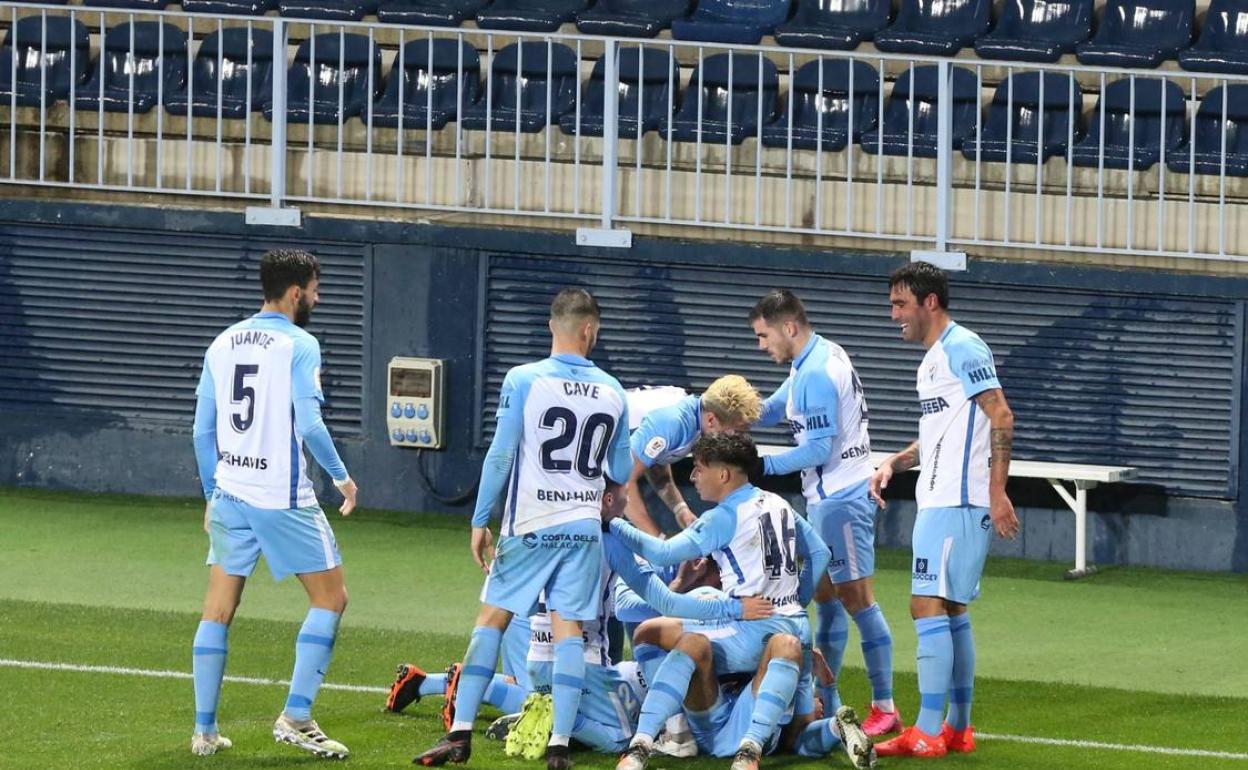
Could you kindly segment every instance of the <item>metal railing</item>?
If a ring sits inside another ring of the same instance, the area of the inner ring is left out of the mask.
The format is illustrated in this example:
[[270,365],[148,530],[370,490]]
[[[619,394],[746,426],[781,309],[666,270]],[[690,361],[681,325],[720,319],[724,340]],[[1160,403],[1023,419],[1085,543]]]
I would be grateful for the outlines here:
[[[1248,234],[1238,205],[1248,200],[1248,158],[1226,143],[1243,109],[1230,94],[1248,77],[988,61],[658,40],[621,40],[573,34],[520,33],[265,17],[217,17],[169,11],[124,11],[0,2],[0,26],[7,26],[8,55],[0,58],[1,183],[245,199],[274,208],[303,204],[353,205],[556,218],[607,229],[637,223],[830,236],[940,250],[1008,248],[1248,260]],[[1115,80],[1129,83],[1126,110],[1105,103]],[[1136,98],[1160,85],[1161,107]],[[1106,134],[1126,127],[1126,146],[1115,145]],[[1199,144],[1221,127],[1216,153]],[[245,50],[227,49],[226,34]],[[222,77],[236,88],[227,98]]]

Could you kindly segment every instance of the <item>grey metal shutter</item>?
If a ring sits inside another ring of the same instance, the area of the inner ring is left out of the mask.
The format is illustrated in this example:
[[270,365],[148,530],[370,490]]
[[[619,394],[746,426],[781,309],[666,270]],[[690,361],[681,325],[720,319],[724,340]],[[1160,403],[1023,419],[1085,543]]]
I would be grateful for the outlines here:
[[[1016,458],[1139,466],[1141,480],[1187,496],[1228,497],[1233,448],[1238,440],[1232,414],[1237,366],[1235,306],[1229,301],[970,284],[955,278],[951,314],[981,335],[993,350],[1016,420]],[[766,395],[788,374],[758,350],[745,316],[756,301],[770,287],[790,287],[805,300],[815,328],[849,350],[867,393],[873,447],[894,451],[918,436],[914,378],[923,348],[903,343],[891,319],[886,279],[821,273],[744,270],[726,266],[709,269],[635,262],[497,255],[487,259],[484,341],[484,441],[490,437],[498,389],[508,368],[547,355],[550,340],[545,325],[550,298],[559,285],[581,285],[594,293],[604,309],[604,324],[595,360],[628,387],[646,384],[677,384],[699,391],[722,373],[741,372]],[[778,429],[762,432],[768,442],[781,439]]]
[[257,260],[266,249],[283,246],[306,248],[317,254],[323,267],[321,302],[308,329],[322,342],[323,386],[327,396],[326,421],[337,435],[358,435],[362,430],[361,413],[363,341],[363,246],[340,243],[293,243],[225,236],[77,226],[4,224],[0,231],[0,406],[77,409],[140,420],[175,423],[189,427],[205,348],[228,325],[257,311],[261,302]]

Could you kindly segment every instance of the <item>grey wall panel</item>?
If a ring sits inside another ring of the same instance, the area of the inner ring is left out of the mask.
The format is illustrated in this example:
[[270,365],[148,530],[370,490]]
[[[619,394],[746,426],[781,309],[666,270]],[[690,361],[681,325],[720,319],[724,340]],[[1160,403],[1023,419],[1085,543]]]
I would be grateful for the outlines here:
[[[1239,432],[1233,416],[1237,367],[1235,302],[1183,297],[978,284],[955,275],[951,313],[956,319],[980,333],[993,349],[1017,422],[1017,458],[1139,466],[1141,480],[1183,495],[1229,498]],[[544,324],[550,299],[559,284],[584,286],[595,293],[604,310],[604,325],[595,359],[627,387],[645,384],[678,384],[698,390],[723,373],[740,372],[768,394],[788,372],[758,351],[745,317],[757,298],[770,287],[790,287],[806,300],[816,330],[839,341],[852,355],[867,393],[875,448],[896,450],[915,437],[917,416],[913,380],[923,349],[903,343],[890,316],[886,279],[789,270],[708,269],[630,260],[571,260],[499,254],[487,259],[483,373],[485,413],[492,414],[502,377],[509,367],[546,355],[550,341]],[[768,440],[781,440],[779,430],[765,431]],[[482,439],[489,439],[490,419],[483,423]]]
[[323,384],[330,401],[325,418],[337,435],[359,435],[361,424],[364,301],[363,246],[348,243],[291,241],[119,228],[5,223],[0,229],[0,368],[0,406],[24,408],[55,406],[154,422],[189,423],[203,352],[214,336],[230,324],[257,311],[261,302],[257,267],[262,251],[278,246],[306,248],[319,255],[323,268],[321,300],[309,328],[323,346]]

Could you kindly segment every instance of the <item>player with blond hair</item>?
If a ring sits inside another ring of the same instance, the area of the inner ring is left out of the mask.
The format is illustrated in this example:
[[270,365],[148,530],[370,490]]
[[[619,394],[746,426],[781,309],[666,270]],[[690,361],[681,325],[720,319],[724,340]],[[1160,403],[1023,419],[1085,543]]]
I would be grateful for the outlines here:
[[[730,374],[717,379],[699,396],[687,395],[668,405],[650,410],[641,420],[629,439],[634,461],[629,483],[627,518],[645,532],[657,536],[661,532],[648,514],[637,486],[642,475],[646,477],[663,503],[672,511],[682,528],[690,525],[696,518],[681,494],[671,472],[670,464],[687,456],[693,443],[702,433],[712,434],[743,431],[760,418],[763,401],[756,389],[742,375]],[[629,409],[647,400],[652,402],[681,391],[675,387],[630,391]]]

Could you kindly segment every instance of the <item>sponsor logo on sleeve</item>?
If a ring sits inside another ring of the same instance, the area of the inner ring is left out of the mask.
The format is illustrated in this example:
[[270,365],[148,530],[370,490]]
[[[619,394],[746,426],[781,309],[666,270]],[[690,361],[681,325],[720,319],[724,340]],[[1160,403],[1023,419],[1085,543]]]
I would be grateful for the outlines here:
[[660,454],[667,448],[667,442],[665,438],[661,436],[657,436],[649,440],[645,446],[644,451],[645,456],[651,459],[657,459]]

